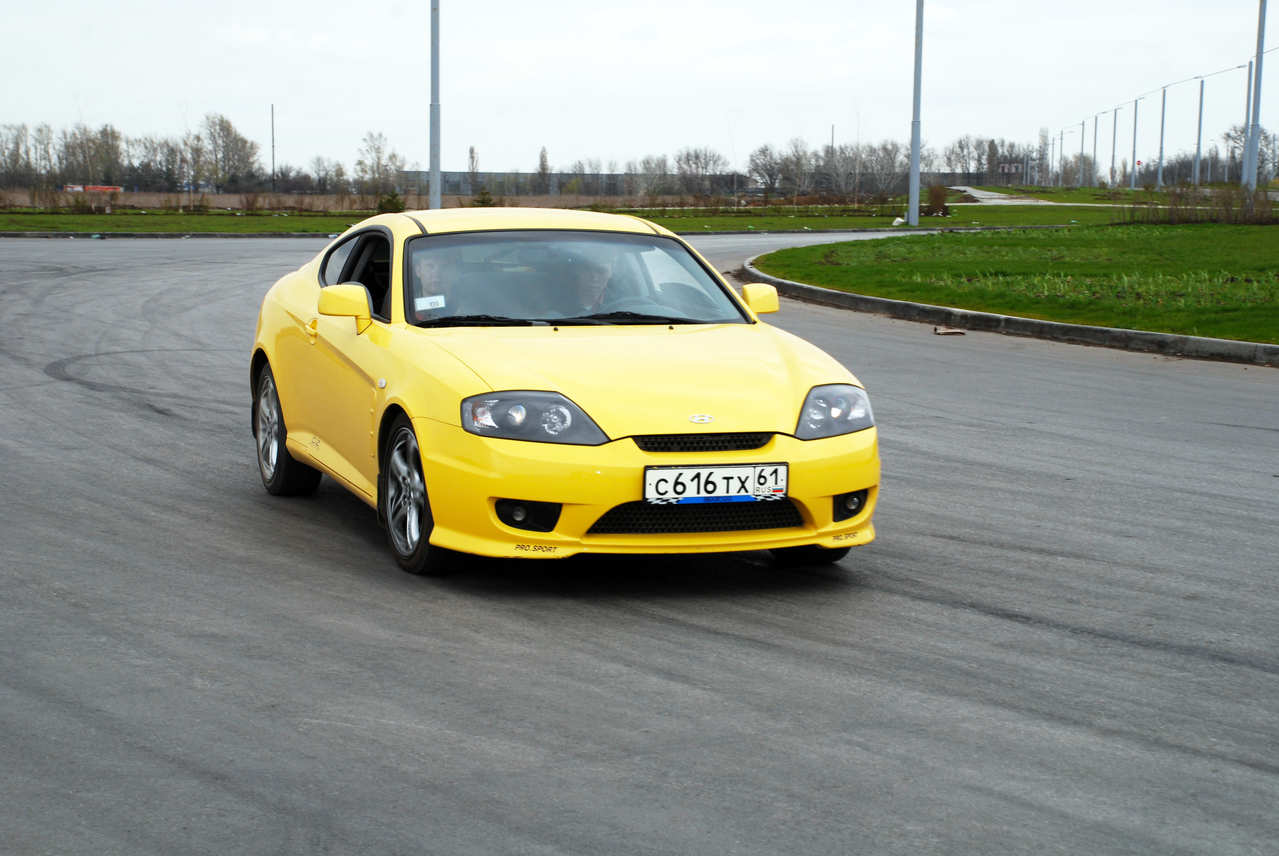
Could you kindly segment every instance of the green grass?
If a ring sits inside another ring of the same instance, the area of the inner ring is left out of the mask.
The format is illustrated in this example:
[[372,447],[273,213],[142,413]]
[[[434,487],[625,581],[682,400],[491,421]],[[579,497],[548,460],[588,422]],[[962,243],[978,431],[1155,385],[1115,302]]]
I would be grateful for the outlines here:
[[783,278],[863,294],[1057,321],[1272,343],[1279,343],[1279,230],[1269,227],[1200,224],[1183,226],[1103,226],[1068,229],[929,235],[782,250],[763,257],[756,263],[761,270]]
[[1163,192],[1149,192],[1140,188],[1131,191],[1128,187],[1108,189],[1104,188],[1072,187],[981,186],[976,189],[1069,204],[1126,204],[1154,202],[1162,204],[1164,196]]
[[[693,212],[676,214],[668,209],[665,213],[639,212],[634,213],[677,232],[727,231],[742,230],[766,231],[827,230],[877,228],[891,227],[893,218],[903,212],[881,217],[802,214],[796,215],[725,215]],[[1116,213],[1104,208],[1062,206],[969,205],[951,207],[952,214],[948,217],[924,217],[920,219],[920,228],[950,228],[980,226],[1051,225],[1110,223]]]
[[[338,233],[369,214],[359,212],[345,212],[331,215],[212,212],[194,213],[120,211],[112,214],[51,213],[13,210],[0,212],[0,231],[78,232],[89,233],[135,232],[144,233],[264,233],[293,232]],[[887,214],[871,212],[861,214],[843,213],[852,209],[803,205],[790,214],[777,207],[757,212],[730,213],[714,209],[665,209],[628,211],[679,232],[694,233],[713,231],[787,231],[889,228],[902,209],[887,208]],[[1061,206],[971,205],[952,207],[952,216],[921,218],[920,228],[947,228],[976,226],[1056,225],[1110,223],[1118,213],[1102,208]]]
[[0,231],[77,232],[100,233],[123,232],[156,233],[207,233],[212,232],[247,233],[314,232],[320,234],[338,233],[367,215],[355,214],[328,215],[270,214],[198,213],[194,214],[122,212],[107,214],[42,213],[26,212],[0,212]]

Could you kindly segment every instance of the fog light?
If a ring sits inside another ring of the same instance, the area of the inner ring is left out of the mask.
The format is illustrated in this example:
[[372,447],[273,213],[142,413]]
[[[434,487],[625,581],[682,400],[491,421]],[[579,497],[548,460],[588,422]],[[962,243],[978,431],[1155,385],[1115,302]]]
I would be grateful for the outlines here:
[[835,496],[833,504],[833,520],[837,522],[853,517],[862,511],[866,504],[868,496],[868,490],[861,490]]
[[556,527],[562,506],[558,503],[528,501],[509,499],[498,499],[495,504],[495,511],[500,521],[508,526],[529,531],[550,532]]

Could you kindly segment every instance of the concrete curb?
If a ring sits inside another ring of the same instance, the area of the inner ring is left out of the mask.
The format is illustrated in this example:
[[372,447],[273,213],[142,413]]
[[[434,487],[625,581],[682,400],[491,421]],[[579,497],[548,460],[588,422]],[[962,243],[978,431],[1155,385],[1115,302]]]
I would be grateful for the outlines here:
[[781,294],[799,300],[912,321],[980,331],[1192,358],[1217,360],[1279,367],[1279,345],[1114,328],[1069,324],[867,296],[790,281],[765,274],[753,266],[756,255],[743,264],[750,279],[775,285]]

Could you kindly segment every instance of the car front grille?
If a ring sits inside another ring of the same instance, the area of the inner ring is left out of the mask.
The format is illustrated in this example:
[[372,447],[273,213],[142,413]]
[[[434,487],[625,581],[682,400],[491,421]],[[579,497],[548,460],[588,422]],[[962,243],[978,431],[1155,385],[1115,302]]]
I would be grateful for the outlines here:
[[595,522],[587,534],[642,534],[723,532],[797,527],[803,525],[803,520],[797,507],[790,498],[778,500],[749,502],[681,504],[652,504],[641,501],[630,502],[614,507]]
[[633,436],[634,440],[641,450],[648,452],[711,452],[747,450],[760,448],[767,444],[773,435],[771,432],[753,432],[751,433],[720,433],[641,435]]

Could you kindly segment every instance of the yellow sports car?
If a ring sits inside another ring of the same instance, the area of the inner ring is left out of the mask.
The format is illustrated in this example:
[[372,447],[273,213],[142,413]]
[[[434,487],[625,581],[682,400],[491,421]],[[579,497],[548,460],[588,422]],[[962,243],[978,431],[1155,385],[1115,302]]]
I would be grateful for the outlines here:
[[400,566],[411,573],[440,573],[460,555],[558,558],[580,553],[685,553],[771,549],[782,562],[833,562],[874,537],[872,521],[881,471],[869,398],[855,377],[819,348],[758,320],[779,307],[771,285],[746,285],[739,296],[690,246],[668,230],[638,218],[575,211],[493,208],[379,214],[352,227],[306,264],[273,284],[261,305],[251,360],[252,422],[262,483],[272,495],[310,493],[327,474],[376,510]]

